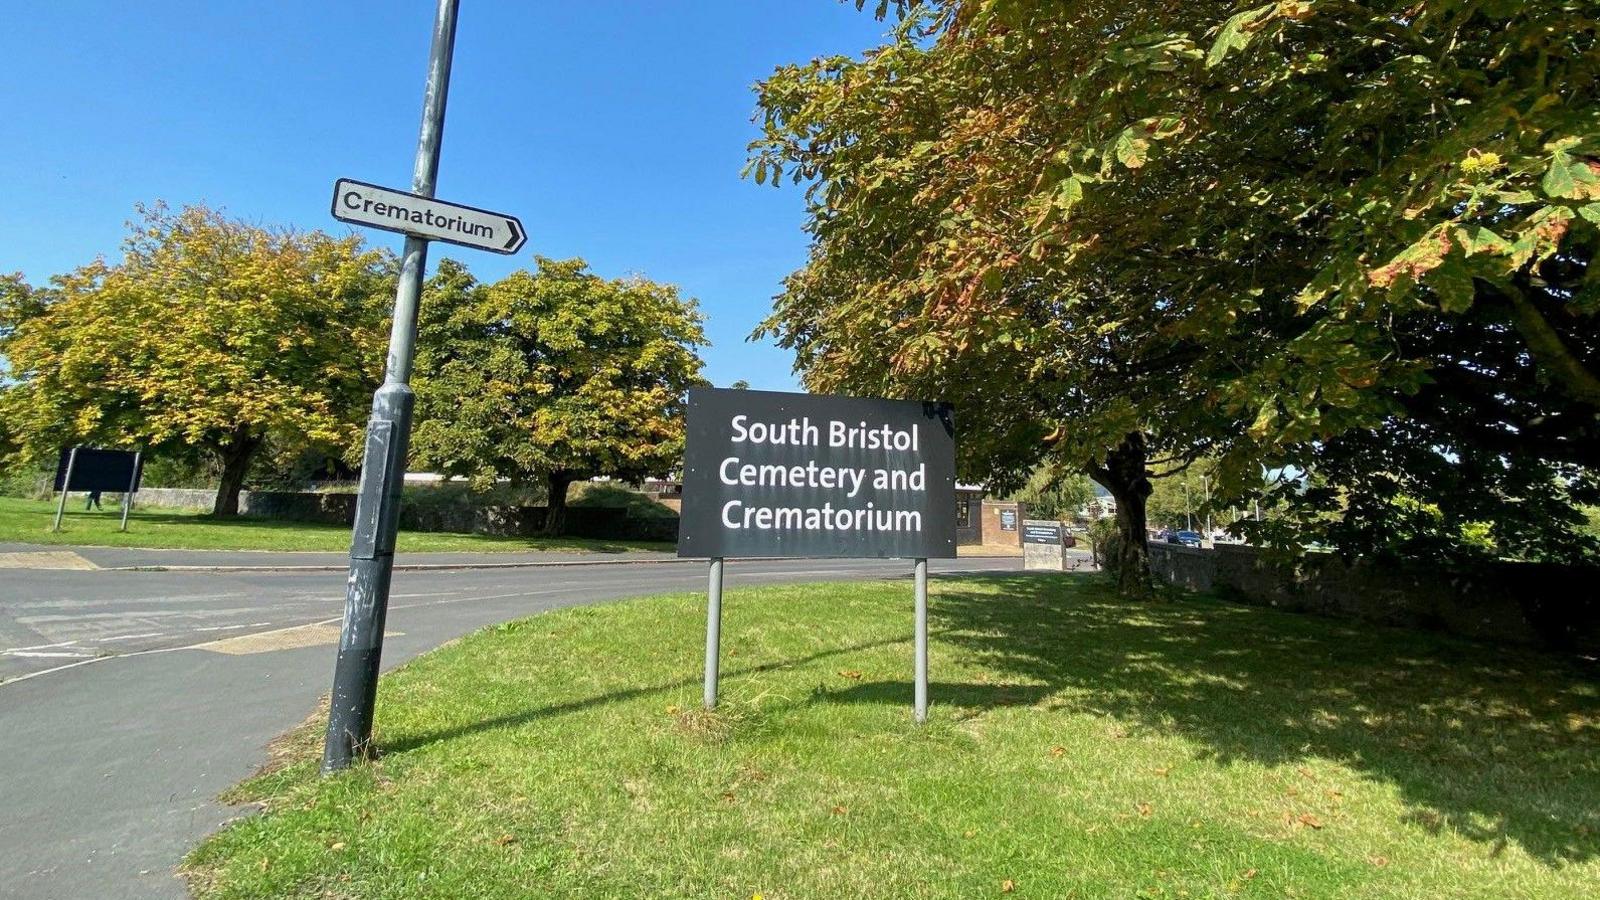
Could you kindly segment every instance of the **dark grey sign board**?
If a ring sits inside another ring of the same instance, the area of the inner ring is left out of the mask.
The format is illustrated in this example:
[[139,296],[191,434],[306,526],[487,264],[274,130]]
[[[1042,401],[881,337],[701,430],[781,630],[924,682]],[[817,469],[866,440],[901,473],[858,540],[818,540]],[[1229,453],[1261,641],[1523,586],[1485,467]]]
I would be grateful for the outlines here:
[[65,484],[69,459],[72,455],[72,448],[63,448],[60,452],[54,480],[54,490],[118,492],[137,491],[142,472],[142,463],[137,452],[105,449],[94,449],[81,447],[76,449],[76,458],[72,465],[71,484]]
[[1063,543],[1061,525],[1051,525],[1026,524],[1023,527],[1023,542],[1036,544],[1059,545]]
[[1017,512],[1014,510],[1006,509],[999,512],[1000,526],[1002,531],[1017,531]]
[[689,391],[684,484],[677,555],[684,557],[801,557],[952,558],[956,556],[954,429],[952,406],[942,403],[708,388]]

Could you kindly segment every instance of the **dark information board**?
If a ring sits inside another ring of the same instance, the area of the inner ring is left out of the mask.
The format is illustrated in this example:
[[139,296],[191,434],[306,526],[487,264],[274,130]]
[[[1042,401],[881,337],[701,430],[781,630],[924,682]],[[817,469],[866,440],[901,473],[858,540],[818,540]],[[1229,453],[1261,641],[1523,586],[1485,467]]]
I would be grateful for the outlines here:
[[142,475],[142,466],[137,452],[79,447],[72,468],[72,481],[70,486],[65,484],[69,458],[73,452],[71,448],[65,448],[60,451],[54,482],[54,490],[122,492],[137,491],[139,479]]
[[707,388],[689,391],[683,496],[677,554],[683,557],[813,557],[952,558],[956,556],[954,421],[950,404]]
[[1024,543],[1058,545],[1063,544],[1062,530],[1060,524],[1040,524],[1024,523],[1022,539]]
[[1017,531],[1017,512],[1014,510],[1006,509],[1000,511],[999,517],[1000,521],[1000,526],[1002,531]]

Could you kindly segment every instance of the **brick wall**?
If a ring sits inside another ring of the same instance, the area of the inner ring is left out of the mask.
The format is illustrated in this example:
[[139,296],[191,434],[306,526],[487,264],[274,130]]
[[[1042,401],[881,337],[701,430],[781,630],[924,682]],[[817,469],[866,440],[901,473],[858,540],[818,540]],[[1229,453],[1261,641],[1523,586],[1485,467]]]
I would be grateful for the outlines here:
[[[983,545],[1018,548],[1022,547],[1021,536],[1021,525],[1026,511],[1023,504],[1015,501],[1005,501],[983,500],[981,514],[982,527],[981,536]],[[1011,530],[1002,529],[1002,512],[1009,512],[1012,526]]]

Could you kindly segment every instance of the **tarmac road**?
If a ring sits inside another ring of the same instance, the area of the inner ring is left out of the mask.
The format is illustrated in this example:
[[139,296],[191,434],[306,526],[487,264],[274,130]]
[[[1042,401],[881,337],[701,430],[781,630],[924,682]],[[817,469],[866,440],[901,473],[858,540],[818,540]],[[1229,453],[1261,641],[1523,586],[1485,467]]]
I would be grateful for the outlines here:
[[[194,843],[240,813],[213,800],[265,762],[265,744],[303,719],[329,687],[342,609],[344,573],[337,571],[115,571],[84,568],[0,568],[0,898],[141,898],[186,896],[173,870]],[[395,574],[384,657],[386,669],[479,627],[552,609],[645,594],[704,589],[704,564],[634,559],[597,565],[404,571]],[[727,588],[785,582],[909,576],[909,561],[787,560],[728,562]],[[1018,571],[1020,558],[932,561],[931,571]],[[697,659],[685,661],[686,671],[699,672]],[[30,548],[59,554],[63,548]]]

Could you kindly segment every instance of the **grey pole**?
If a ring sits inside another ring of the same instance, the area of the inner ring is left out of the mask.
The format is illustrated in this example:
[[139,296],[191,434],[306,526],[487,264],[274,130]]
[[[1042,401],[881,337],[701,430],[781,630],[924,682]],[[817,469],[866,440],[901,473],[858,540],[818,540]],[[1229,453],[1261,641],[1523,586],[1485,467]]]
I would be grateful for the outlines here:
[[73,447],[69,452],[69,457],[58,505],[53,524],[52,531],[58,533],[61,529],[61,524],[67,497],[70,488],[78,447]]
[[136,451],[128,489],[123,498],[121,520],[119,531],[126,532],[129,513],[132,504],[142,456],[142,451]]
[[928,702],[928,635],[927,612],[927,559],[920,558],[915,561],[914,571],[915,591],[915,665],[914,718],[917,723],[926,722]]
[[720,630],[724,561],[721,557],[710,560],[708,591],[708,604],[703,705],[706,710],[714,710],[717,704],[720,660]]
[[[375,393],[369,422],[353,533],[347,598],[336,665],[322,768],[324,774],[347,768],[355,757],[366,754],[369,747],[414,397],[408,383],[414,360],[418,307],[426,262],[427,240],[408,235],[404,244],[384,383]],[[458,10],[458,0],[438,0],[412,185],[412,193],[431,198],[435,192]]]

